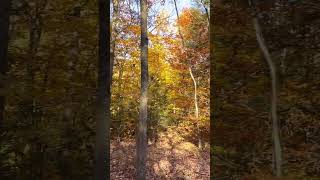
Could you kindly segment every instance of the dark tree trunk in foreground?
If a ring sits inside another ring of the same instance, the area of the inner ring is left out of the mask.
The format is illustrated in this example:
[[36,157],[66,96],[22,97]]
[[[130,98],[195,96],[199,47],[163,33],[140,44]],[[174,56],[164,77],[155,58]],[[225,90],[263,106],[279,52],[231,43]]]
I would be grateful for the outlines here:
[[137,164],[136,168],[137,176],[137,180],[146,180],[146,169],[147,149],[147,121],[148,117],[147,106],[148,97],[147,93],[148,89],[148,46],[147,23],[147,18],[148,14],[147,5],[147,0],[140,0],[141,20],[141,86],[140,109],[140,113],[138,125],[137,130]]
[[214,26],[214,14],[212,10],[213,8],[214,10],[214,1],[212,0],[210,2],[210,12],[209,29],[210,35],[209,33],[210,43],[210,158],[210,177],[214,177],[215,167],[212,160],[215,155],[214,151],[212,147],[214,146],[215,142],[214,140],[215,136],[214,132],[215,132],[214,126],[215,126],[214,122],[216,119],[217,115],[217,111],[218,109],[216,105],[218,101],[216,100],[218,96],[218,90],[216,80],[217,76],[216,75],[216,62],[213,56],[214,52],[214,45],[213,47],[214,41],[214,34],[213,30]]
[[0,3],[0,74],[0,124],[0,129],[2,128],[4,119],[5,103],[5,81],[8,68],[8,51],[9,31],[9,23],[11,0],[1,0]]
[[105,180],[110,179],[110,127],[111,117],[110,113],[111,91],[111,75],[110,48],[110,0],[98,0],[99,12],[99,46],[98,81],[98,85],[96,101],[97,105],[96,110],[96,136],[95,159],[95,180]]

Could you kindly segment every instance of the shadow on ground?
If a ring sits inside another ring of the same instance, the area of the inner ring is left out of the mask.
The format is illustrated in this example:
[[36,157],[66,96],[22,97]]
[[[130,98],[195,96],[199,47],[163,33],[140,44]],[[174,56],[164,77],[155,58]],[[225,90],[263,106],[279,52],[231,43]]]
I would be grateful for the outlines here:
[[[147,179],[150,180],[172,179],[179,180],[209,180],[210,170],[210,157],[209,148],[205,148],[202,150],[198,149],[197,146],[188,141],[172,130],[168,130],[165,132],[161,132],[158,137],[158,141],[154,143],[149,142],[148,151],[148,164]],[[119,180],[124,179],[129,180],[134,178],[135,169],[134,165],[135,149],[135,144],[134,140],[123,140],[120,142],[116,141],[112,141],[111,146],[111,179]]]

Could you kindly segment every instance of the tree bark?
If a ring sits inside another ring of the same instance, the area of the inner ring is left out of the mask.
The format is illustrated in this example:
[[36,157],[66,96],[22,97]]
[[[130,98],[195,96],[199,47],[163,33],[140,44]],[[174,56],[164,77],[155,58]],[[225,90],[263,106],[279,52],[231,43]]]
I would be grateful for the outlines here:
[[278,94],[277,89],[278,89],[277,84],[277,73],[276,66],[273,60],[272,59],[262,34],[260,25],[257,17],[254,17],[253,20],[254,27],[256,34],[257,40],[260,48],[263,53],[264,57],[266,60],[269,67],[271,80],[271,86],[272,90],[271,97],[271,113],[272,125],[273,145],[274,167],[275,175],[279,178],[282,174],[282,156],[281,147],[280,132],[279,123],[277,113],[277,98]]
[[[0,74],[1,81],[0,88],[1,90],[5,91],[6,87],[4,82],[7,74],[8,68],[8,53],[9,33],[9,21],[11,5],[11,0],[1,0],[0,3]],[[5,93],[1,94],[0,95],[0,130],[1,130],[3,126],[5,107]]]
[[110,112],[111,92],[111,76],[110,48],[110,0],[98,0],[99,16],[99,49],[98,72],[98,85],[96,101],[97,104],[96,109],[96,135],[95,158],[95,170],[94,174],[95,180],[103,180],[110,179],[110,128],[111,116]]
[[147,149],[147,125],[148,113],[147,109],[148,95],[148,78],[149,80],[148,71],[148,45],[147,22],[148,11],[147,6],[147,0],[140,0],[141,20],[141,58],[141,88],[140,105],[140,109],[139,120],[137,130],[137,167],[136,165],[137,179],[140,180],[146,180],[146,169]]

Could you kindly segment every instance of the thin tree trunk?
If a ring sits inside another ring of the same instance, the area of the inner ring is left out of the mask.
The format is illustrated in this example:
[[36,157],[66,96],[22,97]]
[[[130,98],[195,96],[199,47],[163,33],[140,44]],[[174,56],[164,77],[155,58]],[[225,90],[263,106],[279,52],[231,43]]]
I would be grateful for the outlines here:
[[110,48],[110,0],[98,0],[99,14],[99,46],[98,81],[98,85],[96,101],[97,105],[96,110],[96,136],[95,159],[95,170],[94,174],[95,180],[105,180],[110,179],[110,128],[111,116],[110,112],[111,92],[111,76]]
[[[199,121],[199,109],[198,105],[197,90],[197,83],[194,77],[192,70],[191,64],[189,61],[188,65],[189,73],[193,83],[194,87],[194,98],[195,112],[195,116],[196,120]],[[183,51],[185,51],[185,44],[183,36],[179,25],[178,24],[178,29],[179,35],[181,39]],[[176,0],[174,0],[175,9],[177,17],[178,21],[179,19],[179,14],[177,6]],[[198,141],[198,147],[201,148],[202,148],[201,138],[199,138]],[[197,123],[198,135],[200,136],[199,122],[198,122]]]
[[203,6],[203,7],[205,10],[208,21],[209,23],[210,19],[209,13],[208,9],[205,4],[204,0],[200,0],[200,1]]
[[147,125],[148,113],[147,109],[148,95],[147,96],[148,90],[148,78],[149,80],[148,71],[148,45],[147,22],[148,11],[147,6],[147,0],[140,0],[141,20],[141,85],[140,108],[140,113],[137,131],[137,167],[136,165],[137,179],[140,180],[146,180],[146,171],[147,149]]
[[[194,77],[191,66],[191,63],[188,63],[189,68],[188,66],[190,76],[193,82],[194,88],[194,96],[195,112],[195,116],[198,120],[199,114],[198,102],[197,95],[197,83]],[[179,35],[181,39],[183,51],[185,51],[185,44],[183,36],[179,25],[178,27]],[[179,14],[177,6],[176,0],[174,0],[175,8],[178,21],[179,19]]]
[[[0,90],[3,90],[4,93],[6,89],[5,82],[4,84],[8,69],[8,52],[9,32],[9,21],[11,5],[11,0],[1,0],[0,3],[0,74],[0,81]],[[0,132],[3,126],[5,107],[5,93],[1,94],[0,95]]]
[[[214,133],[215,132],[215,128],[216,123],[212,123],[217,120],[216,119],[218,112],[218,101],[217,99],[218,95],[218,91],[216,77],[217,79],[216,73],[217,75],[216,66],[216,59],[214,59],[213,55],[215,52],[214,45],[213,47],[214,41],[214,30],[213,32],[214,26],[214,15],[213,11],[214,3],[217,0],[211,0],[210,3],[210,18],[209,29],[210,35],[209,33],[210,43],[210,147],[212,147],[215,143],[214,138],[216,137]],[[210,177],[214,177],[216,170],[216,169],[213,163],[215,163],[215,162],[211,160],[214,158],[210,158]],[[213,152],[213,148],[210,148],[210,153],[210,157],[214,157],[216,155],[214,150]]]
[[74,30],[72,38],[72,42],[73,46],[70,51],[70,60],[68,64],[68,81],[71,82],[66,88],[65,99],[67,104],[65,109],[64,110],[64,118],[67,126],[70,126],[72,122],[72,124],[73,128],[75,125],[75,118],[73,104],[74,104],[73,100],[74,90],[74,85],[71,83],[74,82],[74,74],[76,66],[77,62],[78,64],[80,53],[80,49],[79,44],[80,46],[79,32],[75,31]]
[[[34,6],[30,6],[30,9],[28,10],[29,26],[29,62],[27,62],[26,67],[27,73],[26,78],[26,92],[31,92],[31,95],[26,98],[26,104],[28,115],[29,120],[31,121],[31,125],[37,127],[40,122],[35,119],[37,102],[35,96],[35,70],[34,66],[36,65],[36,57],[40,45],[42,32],[42,10],[47,6],[47,0],[44,1],[39,1],[29,2],[30,4],[34,2]],[[40,147],[39,142],[33,141],[29,143],[31,143],[31,159],[33,163],[30,167],[31,178],[35,180],[39,178],[41,167],[39,166],[40,162],[38,154],[42,154],[38,147]]]
[[120,120],[123,118],[123,103],[122,105],[123,97],[122,85],[123,69],[123,63],[119,62],[119,69],[118,84],[118,88],[117,90],[118,94],[117,99],[119,104],[118,108],[119,108],[118,114],[116,118],[118,123],[117,122],[118,132],[117,139],[119,143],[121,139],[121,135],[122,131],[120,130],[122,125]]
[[[189,72],[191,77],[193,81],[194,87],[194,98],[195,112],[195,116],[197,121],[199,121],[199,116],[198,99],[197,86],[197,82],[195,78],[194,77],[191,67],[189,67]],[[200,130],[199,122],[195,123],[197,124],[198,142],[198,148],[201,149],[202,149],[202,142]]]
[[34,126],[35,122],[36,124],[34,117],[36,109],[36,101],[34,93],[34,87],[35,81],[34,77],[35,75],[34,68],[36,56],[37,55],[40,44],[42,32],[42,10],[46,7],[47,3],[47,0],[40,2],[36,1],[35,3],[35,7],[30,9],[29,10],[29,15],[28,13],[30,26],[29,33],[29,61],[26,65],[27,75],[27,91],[31,92],[32,93],[30,97],[28,97],[27,101],[27,105],[30,114],[30,120]]
[[[182,43],[183,51],[185,47],[185,45],[184,38],[182,34],[180,26],[178,24],[178,29],[179,35]],[[180,16],[179,18],[179,13],[177,5],[176,0],[174,0],[174,2],[176,14],[178,20],[179,22]]]
[[119,17],[119,1],[117,0],[113,0],[113,16],[112,27],[111,44],[110,63],[111,61],[111,75],[113,75],[114,65],[115,61],[115,57],[116,41],[118,33],[118,32],[116,25],[117,21],[118,23]]
[[194,98],[195,112],[195,116],[197,120],[199,117],[198,101],[197,94],[197,83],[194,77],[191,67],[189,67],[189,72],[191,77],[193,81],[194,87]]
[[264,57],[266,60],[269,67],[271,80],[271,86],[272,90],[271,99],[271,111],[272,127],[273,143],[273,147],[275,175],[279,178],[282,174],[282,156],[281,147],[280,132],[279,123],[277,115],[277,73],[276,66],[274,62],[271,57],[265,41],[262,34],[260,25],[257,17],[253,17],[253,22],[256,33],[257,40],[260,48],[263,53]]
[[[65,94],[64,99],[65,103],[65,107],[63,111],[63,120],[64,124],[63,131],[65,136],[69,136],[72,132],[72,131],[75,127],[76,112],[74,111],[76,110],[73,105],[74,103],[74,85],[73,83],[75,78],[74,77],[75,67],[78,62],[80,54],[79,43],[79,33],[75,30],[72,35],[71,40],[72,46],[74,46],[70,48],[69,55],[69,61],[67,65],[68,66],[67,75],[67,79],[69,83],[65,88]],[[65,178],[72,180],[73,178],[73,174],[74,170],[72,168],[72,164],[68,161],[64,162],[66,166],[64,169],[67,173],[62,173],[66,176]],[[74,144],[74,139],[70,138],[72,139],[69,139],[64,147],[64,151],[67,152],[71,152]]]

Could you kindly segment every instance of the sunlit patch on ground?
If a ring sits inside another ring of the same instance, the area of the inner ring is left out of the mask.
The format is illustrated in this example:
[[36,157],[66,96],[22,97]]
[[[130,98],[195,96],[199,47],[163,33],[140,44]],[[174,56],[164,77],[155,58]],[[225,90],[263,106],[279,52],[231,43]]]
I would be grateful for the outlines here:
[[[199,150],[196,145],[192,144],[178,134],[168,129],[168,131],[160,134],[157,143],[149,143],[148,152],[148,166],[147,179],[154,180],[164,179],[209,180],[210,169],[209,162],[209,149]],[[135,148],[135,144],[134,140],[128,140],[120,142],[113,141],[111,145],[111,179],[135,179],[134,174],[135,170],[134,166]]]

